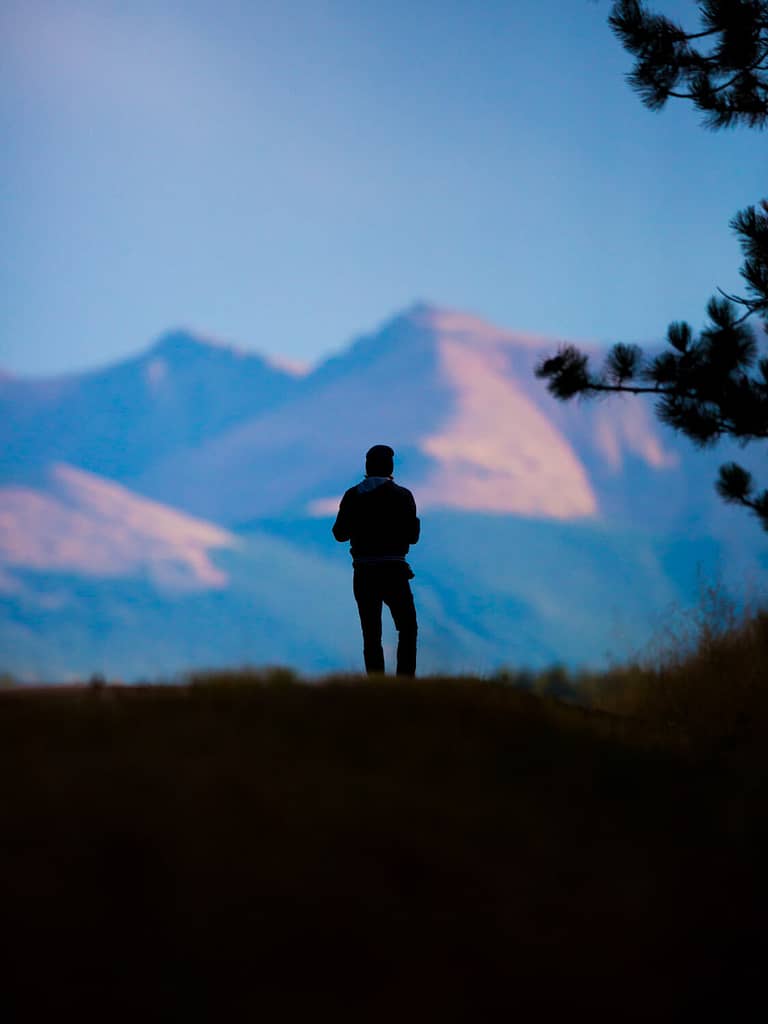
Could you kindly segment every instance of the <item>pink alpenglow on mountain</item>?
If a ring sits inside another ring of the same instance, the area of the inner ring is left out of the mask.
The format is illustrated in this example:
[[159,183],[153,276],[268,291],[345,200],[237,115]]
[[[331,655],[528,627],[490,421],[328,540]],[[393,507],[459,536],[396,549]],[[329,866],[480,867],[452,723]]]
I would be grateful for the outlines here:
[[448,336],[440,340],[440,363],[443,377],[455,394],[454,411],[446,423],[419,442],[421,451],[436,461],[419,487],[421,505],[451,507],[567,519],[597,514],[597,503],[583,467],[566,439],[556,430],[514,380],[506,375],[501,353],[464,345]]
[[[411,447],[425,457],[415,475],[408,475],[408,483],[417,489],[421,508],[448,508],[558,519],[578,519],[597,516],[601,508],[582,459],[554,415],[558,410],[532,371],[538,355],[557,346],[551,339],[500,329],[478,317],[465,313],[420,305],[384,326],[378,346],[369,342],[376,380],[386,380],[389,387],[367,393],[365,407],[356,411],[361,427],[390,438],[401,448]],[[311,501],[309,511],[317,515],[332,514],[338,501],[330,496]],[[416,416],[419,423],[404,436],[396,435],[400,424]],[[353,368],[359,378],[369,367]],[[364,381],[352,392],[363,393]]]
[[680,463],[679,455],[665,450],[660,440],[648,427],[648,410],[640,401],[622,403],[617,415],[616,409],[605,406],[598,408],[594,432],[595,446],[603,456],[613,472],[618,473],[623,467],[625,454],[631,453],[643,460],[647,465],[656,469],[675,469]]
[[226,587],[228,576],[213,564],[209,554],[213,549],[237,546],[237,540],[228,531],[132,493],[124,487],[63,463],[52,466],[46,490],[16,485],[0,488],[0,590],[19,589],[12,573],[14,569],[53,572],[69,572],[92,577],[127,577],[145,574],[162,590],[187,591]]

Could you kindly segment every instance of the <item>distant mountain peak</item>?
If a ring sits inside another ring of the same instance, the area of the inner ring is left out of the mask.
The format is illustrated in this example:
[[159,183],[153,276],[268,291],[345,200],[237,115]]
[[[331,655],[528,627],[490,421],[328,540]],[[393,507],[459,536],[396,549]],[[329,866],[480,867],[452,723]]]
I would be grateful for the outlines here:
[[161,335],[145,353],[145,358],[149,358],[152,365],[157,365],[158,360],[165,364],[196,362],[210,358],[257,363],[261,364],[281,374],[297,378],[305,376],[309,371],[308,365],[276,355],[266,354],[249,349],[184,328],[176,328]]
[[502,329],[479,315],[468,311],[446,307],[442,307],[428,301],[418,301],[389,320],[388,327],[405,326],[426,331],[443,337],[448,336],[457,341],[463,340],[478,344],[484,343],[511,346],[526,349],[550,348],[557,344],[557,340],[547,336],[524,331],[515,331]]
[[191,356],[198,357],[209,352],[225,352],[237,357],[243,357],[256,354],[247,351],[233,344],[184,328],[176,328],[161,335],[151,346],[149,352],[153,356],[161,356],[167,358],[183,358]]

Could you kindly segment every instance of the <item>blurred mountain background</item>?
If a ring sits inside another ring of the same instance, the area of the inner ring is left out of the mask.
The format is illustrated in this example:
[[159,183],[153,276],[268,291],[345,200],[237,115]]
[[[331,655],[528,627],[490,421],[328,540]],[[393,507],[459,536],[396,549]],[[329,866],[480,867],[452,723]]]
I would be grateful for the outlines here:
[[364,451],[380,441],[396,448],[396,479],[413,490],[423,519],[423,540],[411,551],[420,624],[420,671],[492,672],[502,667],[601,666],[643,650],[672,611],[694,606],[702,586],[719,582],[741,600],[756,595],[768,562],[768,541],[755,522],[720,500],[713,489],[718,465],[734,455],[727,444],[701,453],[656,422],[651,404],[629,397],[588,404],[557,404],[532,372],[538,358],[555,350],[560,340],[504,330],[466,313],[417,304],[308,371],[179,330],[166,335],[134,358],[86,373],[42,378],[0,377],[0,670],[26,680],[62,680],[96,673],[131,680],[211,666],[285,663],[307,673],[360,668],[361,654],[348,553],[329,532],[341,493],[362,476]]

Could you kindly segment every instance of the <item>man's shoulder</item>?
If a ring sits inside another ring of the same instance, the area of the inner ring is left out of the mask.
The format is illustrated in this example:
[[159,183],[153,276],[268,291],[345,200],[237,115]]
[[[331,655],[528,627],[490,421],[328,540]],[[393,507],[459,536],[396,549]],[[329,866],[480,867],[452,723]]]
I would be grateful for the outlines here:
[[413,499],[413,495],[411,491],[407,488],[403,486],[398,484],[393,481],[392,484],[395,489],[403,496]]

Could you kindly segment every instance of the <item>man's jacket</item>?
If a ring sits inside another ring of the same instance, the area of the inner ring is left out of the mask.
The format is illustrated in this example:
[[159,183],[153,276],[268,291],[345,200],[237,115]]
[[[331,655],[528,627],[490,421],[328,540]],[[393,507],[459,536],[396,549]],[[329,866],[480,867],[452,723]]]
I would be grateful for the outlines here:
[[361,483],[347,490],[342,498],[337,517],[332,529],[337,542],[351,541],[350,550],[355,564],[377,561],[403,560],[411,545],[418,541],[420,533],[420,521],[416,513],[416,504],[411,492],[387,477],[366,477]]

